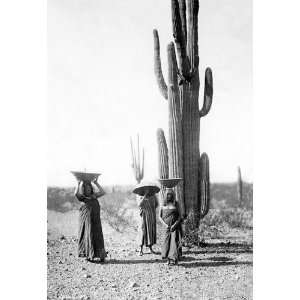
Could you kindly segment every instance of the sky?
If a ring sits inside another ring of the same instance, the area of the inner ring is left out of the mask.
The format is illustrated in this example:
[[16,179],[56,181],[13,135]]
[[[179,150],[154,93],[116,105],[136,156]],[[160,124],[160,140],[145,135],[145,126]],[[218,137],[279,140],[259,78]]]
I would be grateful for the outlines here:
[[[75,185],[75,180],[70,170],[85,170],[102,173],[100,180],[104,185],[135,184],[131,164],[130,137],[139,134],[141,143],[145,150],[145,180],[155,180],[158,175],[156,129],[161,128],[168,132],[168,120],[167,103],[160,94],[156,82],[153,65],[153,29],[157,28],[160,36],[162,67],[167,81],[167,65],[166,46],[172,39],[170,1],[154,0],[150,1],[132,0],[48,0],[48,98],[47,107],[48,165],[47,169],[48,185],[65,186]],[[207,152],[210,160],[210,174],[211,182],[228,182],[235,181],[237,177],[237,167],[241,166],[243,179],[252,182],[253,173],[252,100],[252,0],[200,0],[199,18],[200,96],[198,105],[202,106],[204,83],[204,70],[209,66],[213,69],[214,91],[212,108],[208,115],[201,119],[200,144],[200,152]]]

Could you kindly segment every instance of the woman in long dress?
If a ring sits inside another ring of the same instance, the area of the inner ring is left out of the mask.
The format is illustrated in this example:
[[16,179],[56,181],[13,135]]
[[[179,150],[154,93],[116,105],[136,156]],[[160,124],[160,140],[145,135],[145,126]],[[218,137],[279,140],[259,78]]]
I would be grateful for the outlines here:
[[156,242],[157,237],[156,234],[156,209],[159,205],[157,197],[155,195],[151,196],[148,196],[149,191],[146,191],[144,196],[137,196],[137,200],[140,212],[141,221],[139,231],[139,238],[138,238],[140,246],[140,255],[143,256],[143,246],[149,247],[150,251],[155,254],[152,247]]
[[106,254],[100,216],[100,205],[97,199],[105,194],[102,188],[96,180],[93,181],[94,185],[98,188],[98,192],[95,192],[93,186],[91,182],[82,182],[78,181],[78,185],[76,189],[75,194],[76,198],[83,203],[79,211],[79,230],[78,253],[79,257],[85,257],[88,261],[92,261],[97,258],[102,262],[105,260]]
[[166,192],[166,197],[164,201],[163,205],[160,210],[160,219],[164,227],[163,232],[163,242],[161,251],[163,259],[168,259],[168,264],[178,264],[179,257],[181,256],[181,250],[180,241],[181,237],[180,222],[181,221],[180,217],[179,210],[176,204],[174,191],[168,188]]

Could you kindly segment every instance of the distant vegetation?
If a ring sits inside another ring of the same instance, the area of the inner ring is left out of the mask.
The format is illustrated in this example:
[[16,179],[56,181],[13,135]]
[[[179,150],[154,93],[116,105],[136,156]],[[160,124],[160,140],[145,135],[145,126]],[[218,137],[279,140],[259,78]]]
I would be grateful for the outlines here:
[[[211,185],[211,208],[214,209],[242,208],[248,210],[252,210],[253,204],[252,200],[253,196],[253,186],[249,183],[244,183],[243,192],[243,203],[239,203],[237,193],[237,188],[236,183],[215,183]],[[81,204],[74,196],[74,188],[65,187],[48,187],[47,192],[47,209],[64,212],[79,208]],[[134,206],[134,196],[131,192],[133,186],[109,186],[104,188],[107,193],[101,200],[102,206],[103,209],[114,204],[117,206],[123,205],[127,200]]]
[[[215,183],[211,185],[211,208],[208,214],[204,217],[200,223],[200,228],[195,230],[190,231],[186,238],[187,244],[201,244],[205,237],[209,237],[216,238],[221,235],[226,235],[230,230],[235,228],[244,229],[252,229],[253,185],[249,183],[244,183],[243,190],[243,201],[241,204],[238,199],[237,186],[235,183],[230,184],[226,183]],[[113,228],[118,231],[122,231],[127,228],[135,225],[131,216],[132,208],[136,208],[135,195],[131,193],[133,186],[110,186],[104,188],[107,194],[101,198],[101,214],[103,219]],[[47,208],[62,213],[78,209],[82,205],[74,196],[74,188],[48,187],[47,192]]]

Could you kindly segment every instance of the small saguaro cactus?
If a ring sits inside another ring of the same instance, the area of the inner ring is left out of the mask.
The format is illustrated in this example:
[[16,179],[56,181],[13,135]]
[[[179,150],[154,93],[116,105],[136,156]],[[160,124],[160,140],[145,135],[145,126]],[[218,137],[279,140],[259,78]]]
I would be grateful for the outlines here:
[[[207,213],[208,209],[206,202],[202,204],[201,201],[209,201],[209,184],[206,188],[202,188],[204,195],[201,195],[201,185],[204,183],[199,178],[203,171],[199,172],[200,155],[200,119],[207,115],[211,108],[213,92],[213,85],[212,70],[206,67],[205,74],[203,103],[201,109],[199,109],[199,92],[200,88],[198,38],[198,22],[199,0],[171,0],[172,23],[172,27],[174,42],[169,43],[167,47],[168,65],[168,82],[165,81],[161,66],[159,34],[155,28],[153,31],[154,43],[154,71],[161,96],[168,101],[169,136],[168,137],[168,155],[169,177],[179,177],[184,179],[174,188],[179,205],[181,215],[186,216],[192,225],[197,228],[202,213]],[[205,154],[202,159],[207,170],[208,175],[208,158]]]
[[241,170],[240,166],[238,166],[238,170],[237,187],[237,197],[239,205],[241,205],[243,201],[243,183],[242,179]]
[[142,150],[142,161],[140,155],[139,134],[138,136],[137,134],[137,148],[135,151],[133,144],[132,138],[130,139],[131,147],[132,162],[131,166],[134,174],[135,180],[136,178],[137,183],[140,183],[144,176],[144,147]]

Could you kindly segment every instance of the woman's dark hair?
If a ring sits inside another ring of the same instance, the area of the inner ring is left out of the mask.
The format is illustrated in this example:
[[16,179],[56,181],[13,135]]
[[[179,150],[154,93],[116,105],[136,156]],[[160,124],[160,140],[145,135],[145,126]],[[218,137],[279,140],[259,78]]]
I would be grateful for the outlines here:
[[95,193],[94,192],[94,190],[92,184],[89,182],[83,182],[83,193],[86,197],[86,190],[87,186],[89,186],[91,190],[91,194]]
[[[173,203],[175,199],[175,196],[173,191],[167,191],[165,196],[164,205],[166,205],[166,204],[171,202]],[[168,199],[168,195],[170,194],[171,195],[171,199]]]

